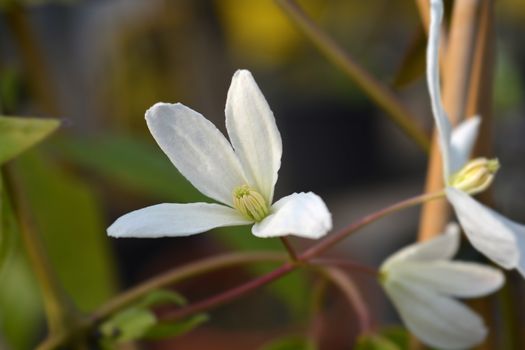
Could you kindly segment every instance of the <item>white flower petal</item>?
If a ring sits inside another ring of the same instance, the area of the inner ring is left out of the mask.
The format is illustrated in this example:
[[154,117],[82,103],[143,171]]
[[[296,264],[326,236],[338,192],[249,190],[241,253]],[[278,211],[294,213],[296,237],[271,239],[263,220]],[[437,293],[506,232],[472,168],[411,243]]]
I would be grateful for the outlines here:
[[451,138],[450,157],[451,157],[450,172],[454,173],[460,170],[467,162],[470,156],[473,147],[476,141],[481,120],[477,115],[464,121],[456,127],[453,130]]
[[217,204],[205,203],[192,203],[188,204],[160,204],[148,207],[131,212],[117,219],[107,230],[108,235],[114,237],[125,237],[152,238],[170,236],[186,236],[204,232],[217,227],[241,225],[250,224],[251,222],[243,217],[235,210],[225,206]]
[[450,223],[446,228],[444,234],[441,234],[430,240],[414,243],[400,250],[389,257],[382,265],[381,270],[388,271],[394,264],[403,263],[407,261],[424,261],[447,260],[455,255],[459,247],[459,229],[458,225],[454,223]]
[[438,293],[458,297],[479,297],[484,296],[500,288],[504,282],[504,274],[499,270],[482,264],[452,261],[436,261],[432,262],[408,262],[397,266],[398,272],[398,278],[410,280],[410,282],[432,290]]
[[457,216],[469,240],[474,247],[496,263],[505,268],[509,269],[517,266],[519,259],[519,253],[514,231],[515,227],[509,224],[509,220],[487,207],[478,202],[469,195],[455,188],[446,188],[446,194],[448,199],[454,208]]
[[249,71],[245,70],[238,70],[234,75],[228,93],[225,110],[226,118],[226,125],[231,142],[242,164],[246,175],[250,181],[249,186],[256,186],[258,191],[264,196],[268,203],[272,203],[274,187],[276,182],[282,154],[282,141],[276,125],[274,116],[263,95]]
[[432,110],[438,131],[439,143],[443,160],[444,174],[446,180],[451,174],[451,151],[450,147],[451,127],[449,119],[442,104],[440,88],[439,65],[439,47],[440,41],[441,25],[443,14],[443,6],[442,2],[433,0],[431,3],[430,25],[429,30],[427,52],[427,81],[431,102]]
[[207,196],[228,205],[232,205],[232,195],[233,189],[246,183],[245,177],[239,161],[231,146],[222,133],[209,121],[200,114],[179,103],[175,104],[157,103],[146,112],[146,118],[149,129],[159,145],[179,171],[201,192]]
[[295,193],[279,200],[271,207],[272,213],[268,217],[253,226],[252,232],[255,236],[264,238],[290,235],[294,235],[314,239],[324,236],[332,227],[331,215],[322,199],[311,191],[307,193]]
[[499,219],[503,221],[507,227],[511,229],[514,234],[517,243],[517,247],[520,256],[517,268],[521,274],[525,277],[525,225],[520,224],[513,221],[499,214],[495,213],[497,215],[499,215]]
[[462,349],[469,348],[483,341],[486,335],[487,331],[480,317],[464,305],[454,299],[434,293],[417,285],[395,281],[387,281],[384,285],[386,291],[392,300],[403,321],[410,331],[428,345],[442,349]]

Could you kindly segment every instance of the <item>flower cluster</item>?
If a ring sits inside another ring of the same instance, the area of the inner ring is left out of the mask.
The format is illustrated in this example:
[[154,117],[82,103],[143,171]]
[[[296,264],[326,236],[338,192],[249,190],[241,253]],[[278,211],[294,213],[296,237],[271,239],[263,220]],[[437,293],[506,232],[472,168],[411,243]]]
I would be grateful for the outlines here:
[[[200,114],[181,104],[157,103],[146,112],[147,125],[160,147],[180,172],[201,192],[218,203],[160,204],[138,210],[122,216],[108,228],[108,235],[115,237],[143,237],[184,236],[204,232],[217,227],[252,224],[252,234],[264,238],[291,235],[314,239],[324,236],[332,227],[331,215],[322,199],[314,193],[294,193],[273,203],[274,191],[281,162],[282,142],[273,114],[249,71],[239,70],[234,74],[228,93],[225,111],[229,142],[217,128]],[[432,240],[411,245],[395,253],[384,262],[380,269],[380,280],[387,294],[391,298],[403,321],[414,334],[429,345],[445,349],[467,348],[478,344],[485,338],[487,331],[481,318],[454,298],[470,298],[483,296],[500,288],[504,281],[504,276],[500,270],[477,263],[450,261],[458,250],[460,239],[460,227],[452,222],[443,233]],[[451,204],[466,235],[474,247],[500,266],[509,269],[516,268],[525,277],[525,227],[506,218],[475,200],[472,196],[483,191],[490,186],[499,167],[498,159],[477,158],[469,161],[469,157],[477,136],[481,118],[471,117],[453,129],[441,102],[438,59],[443,5],[441,0],[431,0],[431,10],[427,57],[427,79],[433,113],[439,136],[439,145],[443,159],[444,193]]]

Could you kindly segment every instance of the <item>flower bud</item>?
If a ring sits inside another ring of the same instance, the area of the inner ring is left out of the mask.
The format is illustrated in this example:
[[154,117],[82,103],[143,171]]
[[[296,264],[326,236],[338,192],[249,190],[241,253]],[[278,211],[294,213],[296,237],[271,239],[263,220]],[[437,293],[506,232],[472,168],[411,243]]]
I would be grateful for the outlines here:
[[477,158],[470,161],[459,171],[451,176],[449,181],[449,185],[472,195],[483,191],[492,183],[495,174],[500,167],[498,159]]
[[252,188],[247,185],[242,186],[238,187],[233,191],[233,204],[236,209],[244,216],[249,219],[258,222],[265,218],[269,214],[269,209],[263,196]]

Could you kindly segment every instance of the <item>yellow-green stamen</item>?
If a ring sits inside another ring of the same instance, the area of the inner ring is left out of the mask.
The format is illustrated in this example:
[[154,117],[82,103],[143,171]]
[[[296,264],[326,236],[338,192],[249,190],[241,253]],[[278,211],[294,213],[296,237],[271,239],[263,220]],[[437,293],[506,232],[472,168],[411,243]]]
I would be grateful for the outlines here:
[[484,191],[492,183],[495,174],[500,167],[498,159],[477,158],[470,161],[459,171],[450,177],[449,185],[452,186],[470,194],[475,194]]
[[268,215],[269,211],[266,201],[262,195],[258,192],[252,188],[247,185],[243,185],[236,188],[233,192],[233,204],[236,209],[244,216],[249,219],[258,222],[265,218]]

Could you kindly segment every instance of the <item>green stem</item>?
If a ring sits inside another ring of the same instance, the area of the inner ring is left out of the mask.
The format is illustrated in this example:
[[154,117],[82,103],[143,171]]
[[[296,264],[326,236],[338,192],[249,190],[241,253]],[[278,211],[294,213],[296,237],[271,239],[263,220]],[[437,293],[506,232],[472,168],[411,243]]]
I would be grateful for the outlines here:
[[129,305],[153,290],[163,288],[183,280],[217,270],[250,263],[269,262],[282,262],[286,260],[286,256],[280,253],[266,252],[251,252],[247,253],[234,253],[216,256],[203,260],[198,261],[176,269],[167,272],[151,279],[121,294],[104,305],[92,314],[91,319],[95,322],[102,320],[113,313],[122,309]]
[[314,22],[308,16],[296,2],[292,0],[276,0],[283,10],[302,32],[321,52],[330,61],[354,81],[359,88],[363,91],[381,108],[385,111],[392,121],[398,126],[426,152],[430,150],[430,138],[418,124],[417,119],[399,100],[390,89],[376,79],[364,69],[356,63],[354,59],[346,52]]
[[28,259],[41,291],[50,334],[59,334],[65,332],[79,317],[76,310],[58,281],[55,273],[52,268],[39,235],[37,233],[30,214],[30,208],[25,196],[24,191],[12,166],[5,166],[5,177],[6,189],[13,206],[20,228],[20,233]]

